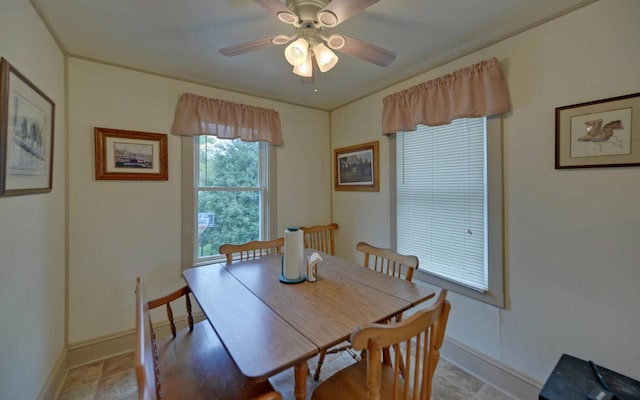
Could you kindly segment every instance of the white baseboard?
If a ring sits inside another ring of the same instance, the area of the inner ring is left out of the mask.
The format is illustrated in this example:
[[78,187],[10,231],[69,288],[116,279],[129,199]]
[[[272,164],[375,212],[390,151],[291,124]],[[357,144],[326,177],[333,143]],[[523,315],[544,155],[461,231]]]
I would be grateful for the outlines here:
[[37,399],[42,400],[52,400],[56,399],[58,392],[64,381],[68,367],[67,351],[63,350],[54,366]]
[[490,384],[506,394],[518,400],[537,400],[538,396],[543,384],[528,376],[486,355],[482,354],[458,341],[445,337],[441,352],[442,357],[453,364],[474,376]]
[[68,365],[69,369],[96,361],[116,355],[132,351],[135,349],[135,329],[126,331],[81,342],[70,345],[67,349],[68,361]]

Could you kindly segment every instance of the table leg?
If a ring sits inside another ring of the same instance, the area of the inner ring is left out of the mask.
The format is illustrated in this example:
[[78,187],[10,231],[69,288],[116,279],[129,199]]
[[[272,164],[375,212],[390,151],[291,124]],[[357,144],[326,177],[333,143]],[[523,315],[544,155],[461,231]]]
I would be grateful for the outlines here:
[[308,364],[306,360],[302,361],[295,365],[295,400],[306,400],[306,382],[307,378]]

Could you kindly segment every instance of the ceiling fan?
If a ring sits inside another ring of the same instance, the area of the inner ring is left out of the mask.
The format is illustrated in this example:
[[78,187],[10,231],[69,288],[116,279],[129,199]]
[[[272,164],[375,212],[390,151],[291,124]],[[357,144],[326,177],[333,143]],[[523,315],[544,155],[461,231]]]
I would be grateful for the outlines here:
[[226,56],[234,56],[257,50],[274,45],[284,45],[290,43],[285,50],[285,58],[294,67],[293,72],[302,77],[302,83],[312,83],[315,79],[316,70],[326,72],[336,65],[338,58],[332,50],[353,56],[382,67],[386,67],[394,61],[397,53],[343,34],[334,33],[327,36],[324,31],[325,28],[332,28],[365,9],[380,0],[286,0],[286,4],[278,0],[254,0],[281,21],[294,27],[296,31],[290,35],[282,34],[261,39],[253,40],[239,44],[219,49],[219,53]]

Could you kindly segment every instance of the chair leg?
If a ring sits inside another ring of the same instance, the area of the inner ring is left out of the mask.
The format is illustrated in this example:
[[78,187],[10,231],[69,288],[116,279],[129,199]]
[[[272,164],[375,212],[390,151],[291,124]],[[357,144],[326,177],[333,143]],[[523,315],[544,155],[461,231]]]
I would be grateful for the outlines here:
[[316,383],[319,379],[321,368],[326,354],[326,350],[322,350],[319,355],[318,362],[315,373],[314,374],[313,378]]
[[358,355],[353,349],[351,344],[327,350],[321,352],[319,356],[316,371],[313,378],[317,382],[319,378],[322,365],[327,354],[336,354],[340,352],[344,351],[348,352],[351,357],[356,361],[360,361],[360,357]]

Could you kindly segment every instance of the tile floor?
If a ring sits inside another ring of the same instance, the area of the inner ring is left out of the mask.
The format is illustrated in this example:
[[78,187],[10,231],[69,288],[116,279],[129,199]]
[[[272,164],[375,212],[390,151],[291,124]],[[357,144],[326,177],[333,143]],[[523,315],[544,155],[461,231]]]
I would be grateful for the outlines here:
[[[68,373],[57,399],[58,400],[137,400],[137,391],[133,353],[127,353],[71,369]],[[468,374],[445,360],[441,358],[436,371],[432,400],[512,400],[491,386]],[[275,388],[283,394],[285,400],[293,400],[293,373],[292,368],[269,379]],[[337,355],[328,356],[322,368],[321,378],[325,378],[354,361],[347,353],[341,353]],[[307,386],[309,395],[317,384],[309,374],[307,380]],[[316,359],[309,360],[310,371],[315,371]]]

